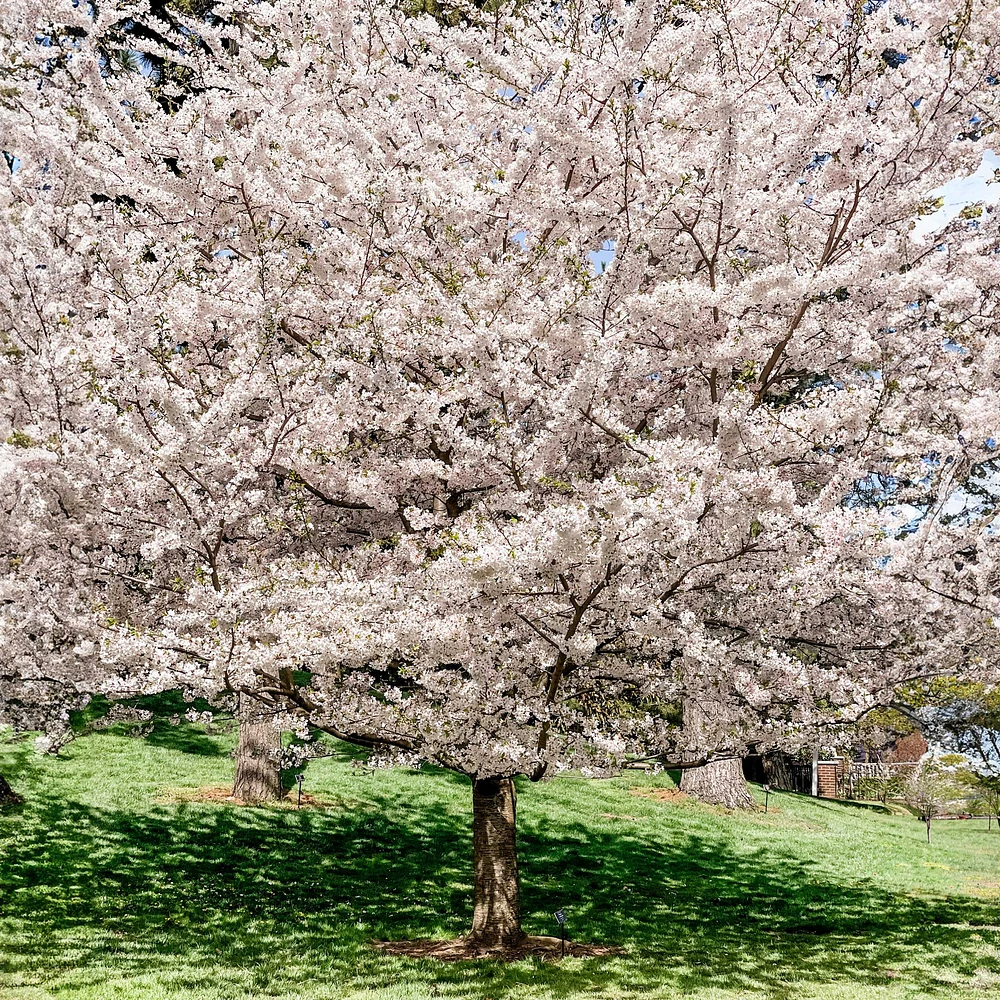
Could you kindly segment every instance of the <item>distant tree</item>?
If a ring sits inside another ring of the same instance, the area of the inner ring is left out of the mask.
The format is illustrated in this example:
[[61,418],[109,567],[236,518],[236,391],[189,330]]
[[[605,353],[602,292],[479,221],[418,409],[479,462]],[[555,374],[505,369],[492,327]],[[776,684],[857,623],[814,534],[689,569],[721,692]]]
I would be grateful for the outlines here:
[[1000,833],[1000,780],[992,776],[982,775],[971,771],[969,783],[970,796],[977,815],[986,815],[988,819],[988,829],[992,828],[995,819]]
[[914,713],[921,717],[925,731],[936,744],[965,759],[970,787],[992,816],[996,815],[1000,824],[1000,711],[1000,686],[954,678],[941,678],[907,686],[905,693]]
[[906,802],[926,825],[927,842],[931,844],[931,823],[934,816],[946,811],[948,806],[963,798],[961,769],[965,762],[959,755],[937,755],[929,753],[917,763],[903,785]]

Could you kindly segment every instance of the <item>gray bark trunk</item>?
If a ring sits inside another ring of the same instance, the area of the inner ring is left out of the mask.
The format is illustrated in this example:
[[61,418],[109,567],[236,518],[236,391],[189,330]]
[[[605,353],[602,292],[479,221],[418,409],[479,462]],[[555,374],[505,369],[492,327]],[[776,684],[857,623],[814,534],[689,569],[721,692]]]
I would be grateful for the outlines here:
[[266,717],[261,717],[259,704],[251,697],[241,693],[239,697],[238,722],[238,739],[233,797],[244,802],[255,803],[279,801],[283,796],[277,754],[281,747],[281,734]]
[[701,802],[723,806],[732,809],[756,809],[756,802],[750,793],[743,775],[741,759],[737,758],[717,761],[699,767],[683,770],[680,787],[682,791]]
[[519,881],[516,842],[516,794],[512,778],[473,779],[474,910],[472,930],[469,939],[471,945],[484,951],[499,952],[514,951],[524,940],[520,922]]
[[762,759],[765,780],[775,789],[792,790],[798,790],[788,763],[788,759],[783,752],[772,751],[763,755]]
[[[741,758],[717,761],[694,768],[686,769],[682,772],[680,790],[699,801],[732,809],[756,809],[756,804],[744,779]],[[693,734],[704,728],[708,728],[707,723],[718,720],[718,715],[712,715],[710,710],[691,699],[686,699],[683,706],[683,718],[684,728]]]
[[0,806],[18,804],[23,801],[20,796],[15,793],[4,777],[0,774]]

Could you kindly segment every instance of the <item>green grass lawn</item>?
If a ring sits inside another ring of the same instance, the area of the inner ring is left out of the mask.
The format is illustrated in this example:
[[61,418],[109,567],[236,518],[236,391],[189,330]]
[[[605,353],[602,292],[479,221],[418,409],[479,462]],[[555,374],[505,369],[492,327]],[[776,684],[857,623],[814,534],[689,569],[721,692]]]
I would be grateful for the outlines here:
[[77,740],[58,758],[39,758],[25,743],[0,745],[0,768],[27,802],[0,815],[0,996],[4,1000],[210,998],[529,998],[694,997],[703,1000],[876,1000],[924,997],[1000,997],[1000,836],[982,821],[938,822],[929,848],[920,821],[867,808],[772,793],[770,813],[735,817],[691,802],[657,801],[648,794],[673,787],[669,777],[633,773],[611,780],[561,779],[520,788],[519,811],[525,930],[537,934],[555,933],[552,910],[565,908],[571,938],[624,947],[613,958],[452,963],[389,957],[369,947],[370,940],[458,936],[471,922],[469,791],[467,783],[430,769],[367,772],[347,752],[308,765],[306,790],[333,803],[325,809],[243,808],[228,804],[164,801],[164,790],[226,782],[230,777],[232,737],[211,737],[186,723],[157,729],[148,742],[103,734]]

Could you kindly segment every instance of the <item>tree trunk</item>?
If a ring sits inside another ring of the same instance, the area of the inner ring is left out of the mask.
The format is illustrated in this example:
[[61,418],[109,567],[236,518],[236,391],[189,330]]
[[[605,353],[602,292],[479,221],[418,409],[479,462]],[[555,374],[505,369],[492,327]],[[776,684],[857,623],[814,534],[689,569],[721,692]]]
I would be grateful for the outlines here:
[[239,725],[233,797],[244,802],[257,803],[279,801],[283,796],[277,754],[281,747],[281,733],[271,725],[269,720],[261,716],[259,704],[250,696],[241,693],[239,697],[238,720]]
[[473,779],[474,914],[469,943],[480,950],[494,952],[514,951],[525,939],[520,924],[519,880],[516,844],[516,794],[512,778]]
[[[701,802],[723,806],[732,809],[756,809],[756,803],[749,791],[742,769],[742,761],[737,757],[683,770],[680,787],[682,791]],[[707,706],[700,704],[693,698],[686,698],[683,705],[683,724],[686,731],[694,737],[699,731],[710,731],[712,723],[717,723],[723,715],[718,706]]]
[[15,793],[4,777],[0,774],[0,806],[19,804],[23,801],[20,796]]
[[683,770],[680,789],[687,794],[701,802],[723,806],[732,809],[756,809],[756,802],[750,793],[743,775],[741,759],[737,758],[712,762],[700,767]]

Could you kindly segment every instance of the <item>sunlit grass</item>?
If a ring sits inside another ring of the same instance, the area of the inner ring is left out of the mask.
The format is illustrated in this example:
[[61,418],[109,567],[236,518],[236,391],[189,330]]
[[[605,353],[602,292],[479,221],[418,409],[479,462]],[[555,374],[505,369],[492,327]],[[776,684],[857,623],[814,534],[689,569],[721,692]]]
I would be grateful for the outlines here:
[[231,736],[211,737],[184,723],[143,741],[101,734],[71,743],[61,759],[39,758],[24,744],[0,746],[0,767],[27,802],[0,816],[0,996],[5,1000],[291,998],[610,998],[630,995],[709,1000],[897,1000],[920,997],[1000,997],[1000,837],[981,821],[937,823],[931,847],[915,819],[785,794],[771,795],[770,813],[735,817],[688,802],[662,802],[646,795],[672,787],[669,777],[632,774],[601,782],[570,778],[521,787],[519,808],[526,931],[554,934],[553,909],[564,908],[572,938],[625,947],[625,954],[608,958],[447,964],[390,957],[368,947],[373,939],[452,937],[464,932],[471,918],[469,787],[454,776],[426,770],[367,771],[347,752],[309,765],[305,790],[334,804],[324,809],[254,809],[184,800],[176,791],[227,782]]

